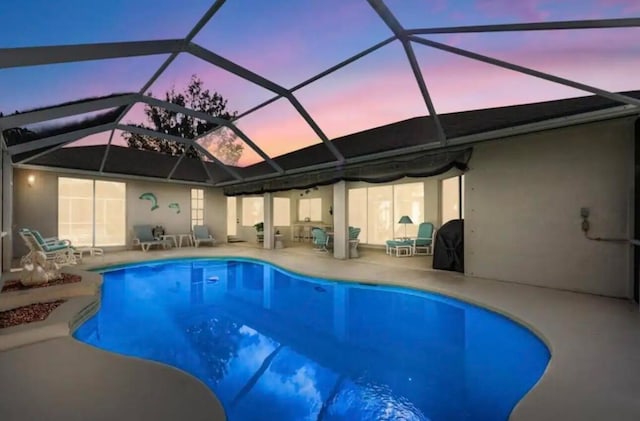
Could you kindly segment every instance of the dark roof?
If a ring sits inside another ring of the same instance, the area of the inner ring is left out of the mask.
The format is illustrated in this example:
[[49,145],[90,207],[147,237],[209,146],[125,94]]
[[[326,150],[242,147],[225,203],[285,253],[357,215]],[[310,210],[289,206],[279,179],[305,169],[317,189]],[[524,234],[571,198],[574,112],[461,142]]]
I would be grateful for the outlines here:
[[[496,130],[605,109],[622,105],[618,102],[598,96],[589,96],[527,104],[443,114],[438,115],[446,135],[448,139]],[[438,140],[433,118],[424,115],[333,139],[332,142],[345,158],[349,158],[418,145]],[[335,160],[324,144],[316,144],[273,159],[285,169],[297,168]],[[621,94],[640,99],[640,91],[629,91]],[[245,170],[264,167],[267,163],[259,163]]]
[[[618,102],[598,96],[587,96],[553,101],[444,114],[439,115],[442,126],[449,139],[585,113],[620,106]],[[331,141],[346,158],[351,158],[438,141],[433,120],[429,115],[409,119],[337,138]],[[179,157],[112,145],[104,172],[138,175],[151,177],[166,178]],[[34,160],[29,164],[98,171],[106,145],[58,149]],[[336,161],[325,145],[320,143],[274,158],[275,162],[286,170],[306,167],[311,165]],[[173,178],[188,181],[204,182],[209,178],[201,163],[196,159],[184,158],[174,173]],[[246,178],[276,173],[274,169],[265,161],[244,168],[234,167],[241,177]],[[215,182],[233,181],[233,177],[216,164],[205,162]],[[14,156],[14,163],[41,150]],[[622,92],[622,94],[640,99],[640,91]]]

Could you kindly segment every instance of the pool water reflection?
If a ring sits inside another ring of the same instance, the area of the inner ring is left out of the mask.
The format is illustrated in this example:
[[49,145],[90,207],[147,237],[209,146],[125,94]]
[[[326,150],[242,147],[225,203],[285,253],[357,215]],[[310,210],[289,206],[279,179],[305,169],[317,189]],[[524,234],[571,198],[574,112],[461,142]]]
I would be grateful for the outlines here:
[[166,363],[191,373],[209,386],[223,403],[229,420],[506,420],[515,405],[542,375],[550,356],[544,344],[528,330],[495,313],[450,298],[402,289],[333,282],[299,276],[261,262],[233,260],[179,260],[119,269],[105,274],[101,311],[77,330],[74,337],[103,349]]

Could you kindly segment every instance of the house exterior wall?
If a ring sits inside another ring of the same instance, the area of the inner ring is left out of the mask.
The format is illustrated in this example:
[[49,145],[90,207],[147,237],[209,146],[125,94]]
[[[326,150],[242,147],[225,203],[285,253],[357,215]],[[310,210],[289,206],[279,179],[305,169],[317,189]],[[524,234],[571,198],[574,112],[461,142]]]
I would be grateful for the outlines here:
[[[633,231],[633,177],[634,129],[632,117],[547,131],[476,144],[465,178],[465,262],[467,275],[618,297],[629,297],[631,290],[631,250],[628,244],[588,240],[581,231],[580,207],[590,207],[591,236],[630,238]],[[129,244],[132,237],[131,226],[139,223],[162,224],[170,234],[190,231],[190,186],[137,180],[121,180],[127,182],[127,223]],[[13,230],[23,226],[38,229],[46,236],[57,235],[57,178],[65,173],[14,169]],[[226,199],[221,189],[205,188],[205,222],[219,242],[226,242]],[[424,181],[425,191],[425,220],[440,222],[440,179],[456,175],[451,171],[436,178],[399,180],[403,182]],[[323,197],[323,219],[326,224],[334,222],[328,208],[333,199],[333,186],[323,186],[302,197]],[[238,197],[238,237],[255,242],[255,228],[242,226],[242,201]],[[274,193],[274,197],[290,197],[292,222],[297,219],[297,203],[301,190]],[[156,194],[161,208],[151,212],[148,201],[138,199],[139,195],[148,191]],[[13,236],[14,256],[22,256],[26,251],[19,237]],[[178,214],[167,206],[169,202],[180,202],[182,212]],[[35,186],[27,186],[28,174],[36,174]],[[285,240],[290,239],[290,228],[281,228]],[[362,187],[365,183],[347,183],[347,188]]]
[[591,236],[629,238],[633,230],[631,224],[633,193],[633,120],[627,118],[558,129],[480,144],[475,147],[465,179],[465,271],[469,275],[541,286],[628,298],[631,262],[630,246],[624,243],[593,241],[586,238],[581,230],[580,207],[590,207]]
[[[99,177],[91,177],[84,175],[22,169],[15,168],[14,176],[13,229],[15,233],[18,228],[26,227],[38,230],[46,237],[58,236],[58,177],[67,177],[126,182],[126,203],[127,247],[130,247],[134,237],[133,226],[139,224],[163,225],[167,234],[189,233],[191,229],[191,186],[187,185],[136,180]],[[220,188],[205,188],[205,223],[214,237],[220,242],[226,242],[226,202]],[[18,234],[13,236],[14,258],[26,254],[27,250]],[[146,192],[152,193],[157,197],[159,208],[151,211],[151,201],[139,199],[140,195]],[[36,180],[33,186],[28,186],[27,177],[31,174],[35,175]],[[180,206],[180,214],[167,205],[176,201]]]

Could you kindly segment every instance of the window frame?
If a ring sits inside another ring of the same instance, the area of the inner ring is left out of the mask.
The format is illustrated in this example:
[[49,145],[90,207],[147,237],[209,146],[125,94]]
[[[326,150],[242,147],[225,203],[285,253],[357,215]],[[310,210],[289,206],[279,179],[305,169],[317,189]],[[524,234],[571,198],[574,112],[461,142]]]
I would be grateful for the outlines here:
[[[305,221],[308,216],[309,221],[318,222],[322,222],[322,197],[309,197],[305,198],[298,199],[298,206],[297,213],[298,221]],[[316,212],[319,212],[319,219],[314,219],[313,217]],[[306,214],[302,208],[307,203],[307,212]],[[314,203],[318,203],[317,208],[313,207]]]
[[[190,215],[191,219],[191,228],[197,225],[204,225],[205,208],[204,203],[204,189],[195,188],[191,188],[191,203],[190,201],[191,211]],[[194,206],[194,200],[196,205]],[[200,211],[200,217],[198,215]]]
[[[287,227],[291,226],[291,199],[287,197],[273,197],[273,226],[282,227]],[[287,210],[286,213],[286,218],[275,220],[279,217],[279,212],[276,211],[276,201],[287,202],[285,207],[283,202],[283,208]],[[287,223],[281,223],[279,222],[286,222]]]
[[[90,242],[75,241],[75,246],[80,247],[121,247],[127,245],[127,182],[107,180],[102,180],[91,178],[81,178],[77,177],[57,176],[57,231],[58,237],[65,237],[74,243],[71,239],[77,236],[71,228],[67,229],[68,234],[61,230],[61,226],[67,225],[70,226],[74,225],[73,216],[73,212],[71,206],[73,199],[86,201],[90,202],[91,209],[89,222],[76,223],[75,225],[91,225]],[[96,213],[97,200],[106,200],[103,198],[96,199],[97,183],[112,183],[122,185],[123,191],[122,199],[116,199],[123,203],[123,222],[119,236],[123,241],[112,244],[110,243],[100,243],[96,241],[97,211]],[[78,180],[91,185],[91,192],[90,196],[67,196],[61,195],[61,180]],[[68,201],[67,206],[69,206],[65,221],[61,221],[61,204],[64,200]]]

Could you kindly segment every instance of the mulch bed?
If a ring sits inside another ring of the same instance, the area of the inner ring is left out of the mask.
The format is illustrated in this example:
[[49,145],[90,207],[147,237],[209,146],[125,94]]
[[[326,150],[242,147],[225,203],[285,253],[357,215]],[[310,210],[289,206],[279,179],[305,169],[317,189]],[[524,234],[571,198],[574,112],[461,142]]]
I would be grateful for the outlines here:
[[49,316],[52,311],[67,300],[59,300],[54,302],[44,303],[38,303],[6,311],[0,312],[0,328],[5,328],[22,324],[45,320]]
[[64,284],[80,282],[82,279],[82,277],[74,274],[62,273],[60,278],[50,281],[46,283],[37,285],[29,286],[23,286],[19,280],[12,281],[6,282],[2,289],[0,293],[13,291],[17,291],[26,290]]

